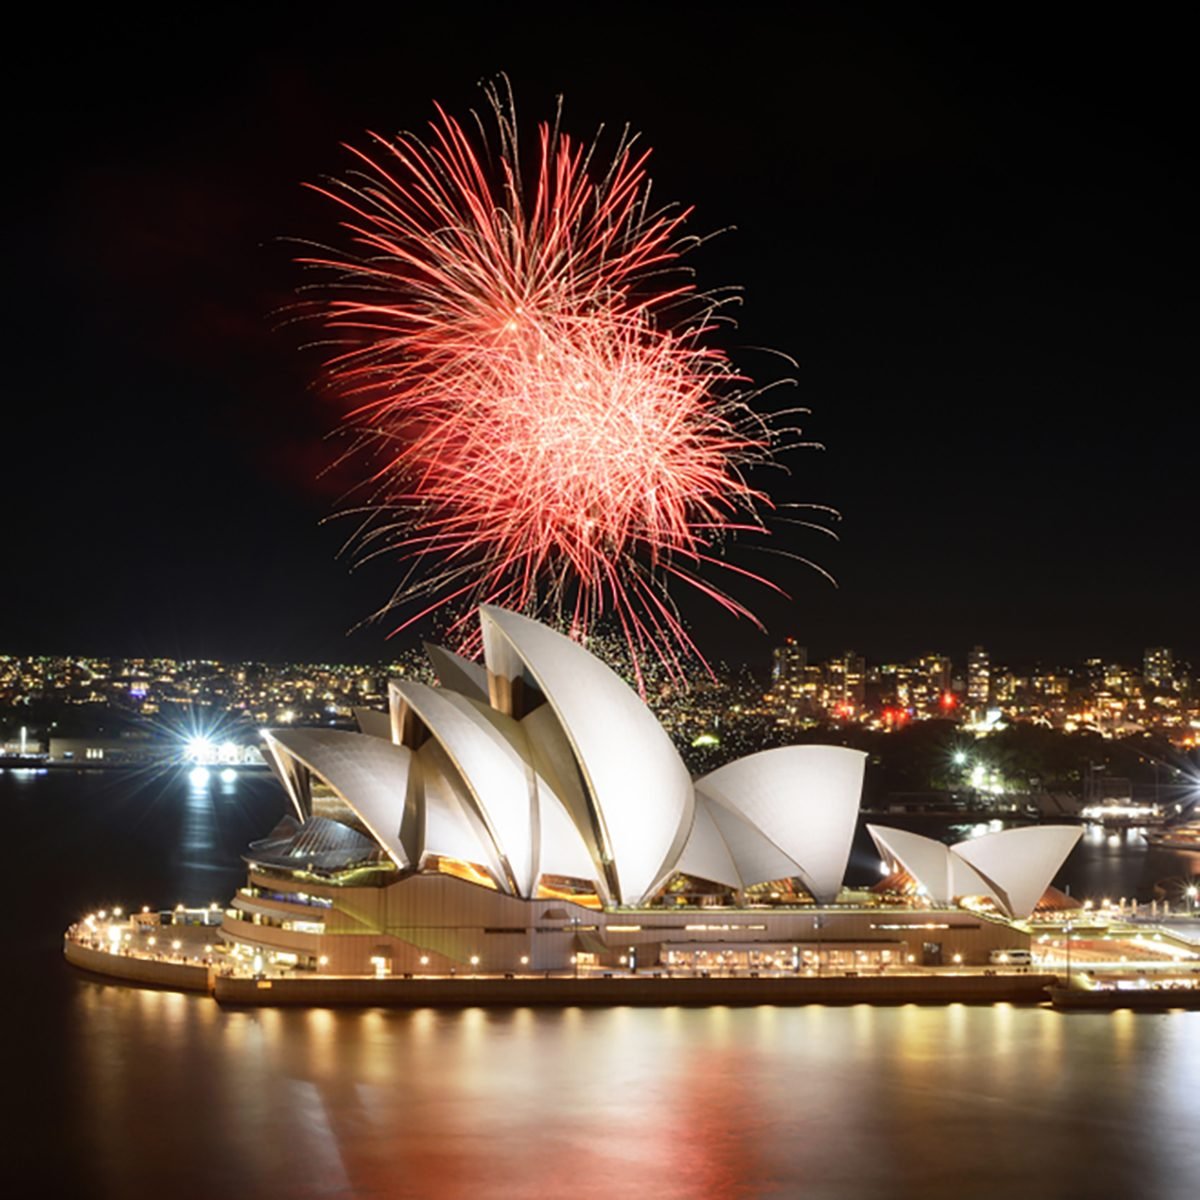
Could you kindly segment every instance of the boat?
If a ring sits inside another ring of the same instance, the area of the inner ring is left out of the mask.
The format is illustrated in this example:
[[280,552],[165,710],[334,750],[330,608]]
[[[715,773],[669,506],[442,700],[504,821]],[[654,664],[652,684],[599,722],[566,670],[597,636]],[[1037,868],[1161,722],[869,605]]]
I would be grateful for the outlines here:
[[1154,848],[1200,853],[1200,823],[1192,822],[1170,828],[1143,834],[1148,844]]
[[1126,799],[1122,800],[1107,800],[1084,805],[1080,812],[1080,818],[1086,824],[1098,824],[1108,829],[1148,828],[1162,826],[1166,818],[1160,805],[1151,803],[1140,803]]
[[1054,1008],[1105,1010],[1130,1009],[1138,1010],[1191,1009],[1200,1008],[1200,980],[1186,980],[1173,979],[1125,987],[1108,985],[1087,988],[1076,986],[1048,985],[1046,989]]

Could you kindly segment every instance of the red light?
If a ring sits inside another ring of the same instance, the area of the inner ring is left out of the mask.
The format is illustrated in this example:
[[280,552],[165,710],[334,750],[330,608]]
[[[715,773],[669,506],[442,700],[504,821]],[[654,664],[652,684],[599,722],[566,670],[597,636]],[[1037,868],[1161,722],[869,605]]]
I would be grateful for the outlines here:
[[947,691],[942,694],[940,702],[942,708],[948,710],[952,709],[957,706],[957,701],[953,694]]

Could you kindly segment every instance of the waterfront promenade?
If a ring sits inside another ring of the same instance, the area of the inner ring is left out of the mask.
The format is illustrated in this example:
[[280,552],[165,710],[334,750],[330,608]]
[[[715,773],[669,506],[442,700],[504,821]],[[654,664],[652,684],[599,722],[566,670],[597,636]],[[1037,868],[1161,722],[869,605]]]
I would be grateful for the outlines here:
[[83,922],[69,929],[63,941],[66,962],[84,971],[135,986],[147,986],[209,994],[221,1004],[237,1006],[371,1006],[408,1007],[629,1005],[633,1006],[855,1003],[1041,1002],[1055,975],[1031,971],[975,968],[912,969],[890,968],[883,972],[841,972],[805,976],[780,971],[731,973],[667,971],[664,967],[634,972],[591,971],[445,976],[342,976],[269,970],[254,974],[239,973],[212,947],[210,928],[181,925],[160,941],[144,934],[129,939],[109,937]]
[[203,993],[224,1005],[240,1007],[313,1006],[422,1007],[754,1005],[847,1004],[1043,1003],[1049,987],[1086,971],[1142,976],[1195,975],[1199,950],[1190,921],[1178,929],[1142,928],[1117,938],[1073,937],[1070,957],[1062,933],[1042,935],[1034,968],[962,966],[932,967],[893,966],[863,971],[827,970],[821,974],[785,971],[673,970],[660,966],[634,971],[585,969],[571,972],[466,973],[459,975],[339,975],[298,972],[269,963],[250,973],[225,956],[207,910],[177,910],[165,927],[115,913],[93,914],[69,928],[64,938],[64,956],[76,968],[130,985]]

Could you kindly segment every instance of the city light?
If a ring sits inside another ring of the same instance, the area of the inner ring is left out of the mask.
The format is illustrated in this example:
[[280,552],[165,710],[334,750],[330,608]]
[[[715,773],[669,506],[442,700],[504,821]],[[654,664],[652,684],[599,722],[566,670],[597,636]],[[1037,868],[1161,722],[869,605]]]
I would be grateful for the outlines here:
[[200,766],[210,765],[215,760],[217,752],[214,743],[207,737],[203,735],[194,735],[187,738],[184,745],[184,761]]

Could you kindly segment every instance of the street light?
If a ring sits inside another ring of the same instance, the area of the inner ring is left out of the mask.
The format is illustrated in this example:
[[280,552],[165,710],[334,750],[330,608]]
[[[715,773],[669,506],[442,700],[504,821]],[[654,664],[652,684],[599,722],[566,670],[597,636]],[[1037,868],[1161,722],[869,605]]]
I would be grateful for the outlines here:
[[1066,944],[1067,974],[1067,987],[1070,988],[1071,984],[1071,958],[1073,923],[1069,920],[1065,923],[1064,930],[1067,940]]
[[1187,886],[1185,893],[1187,898],[1189,916],[1193,911],[1195,902],[1199,890],[1195,884]]

